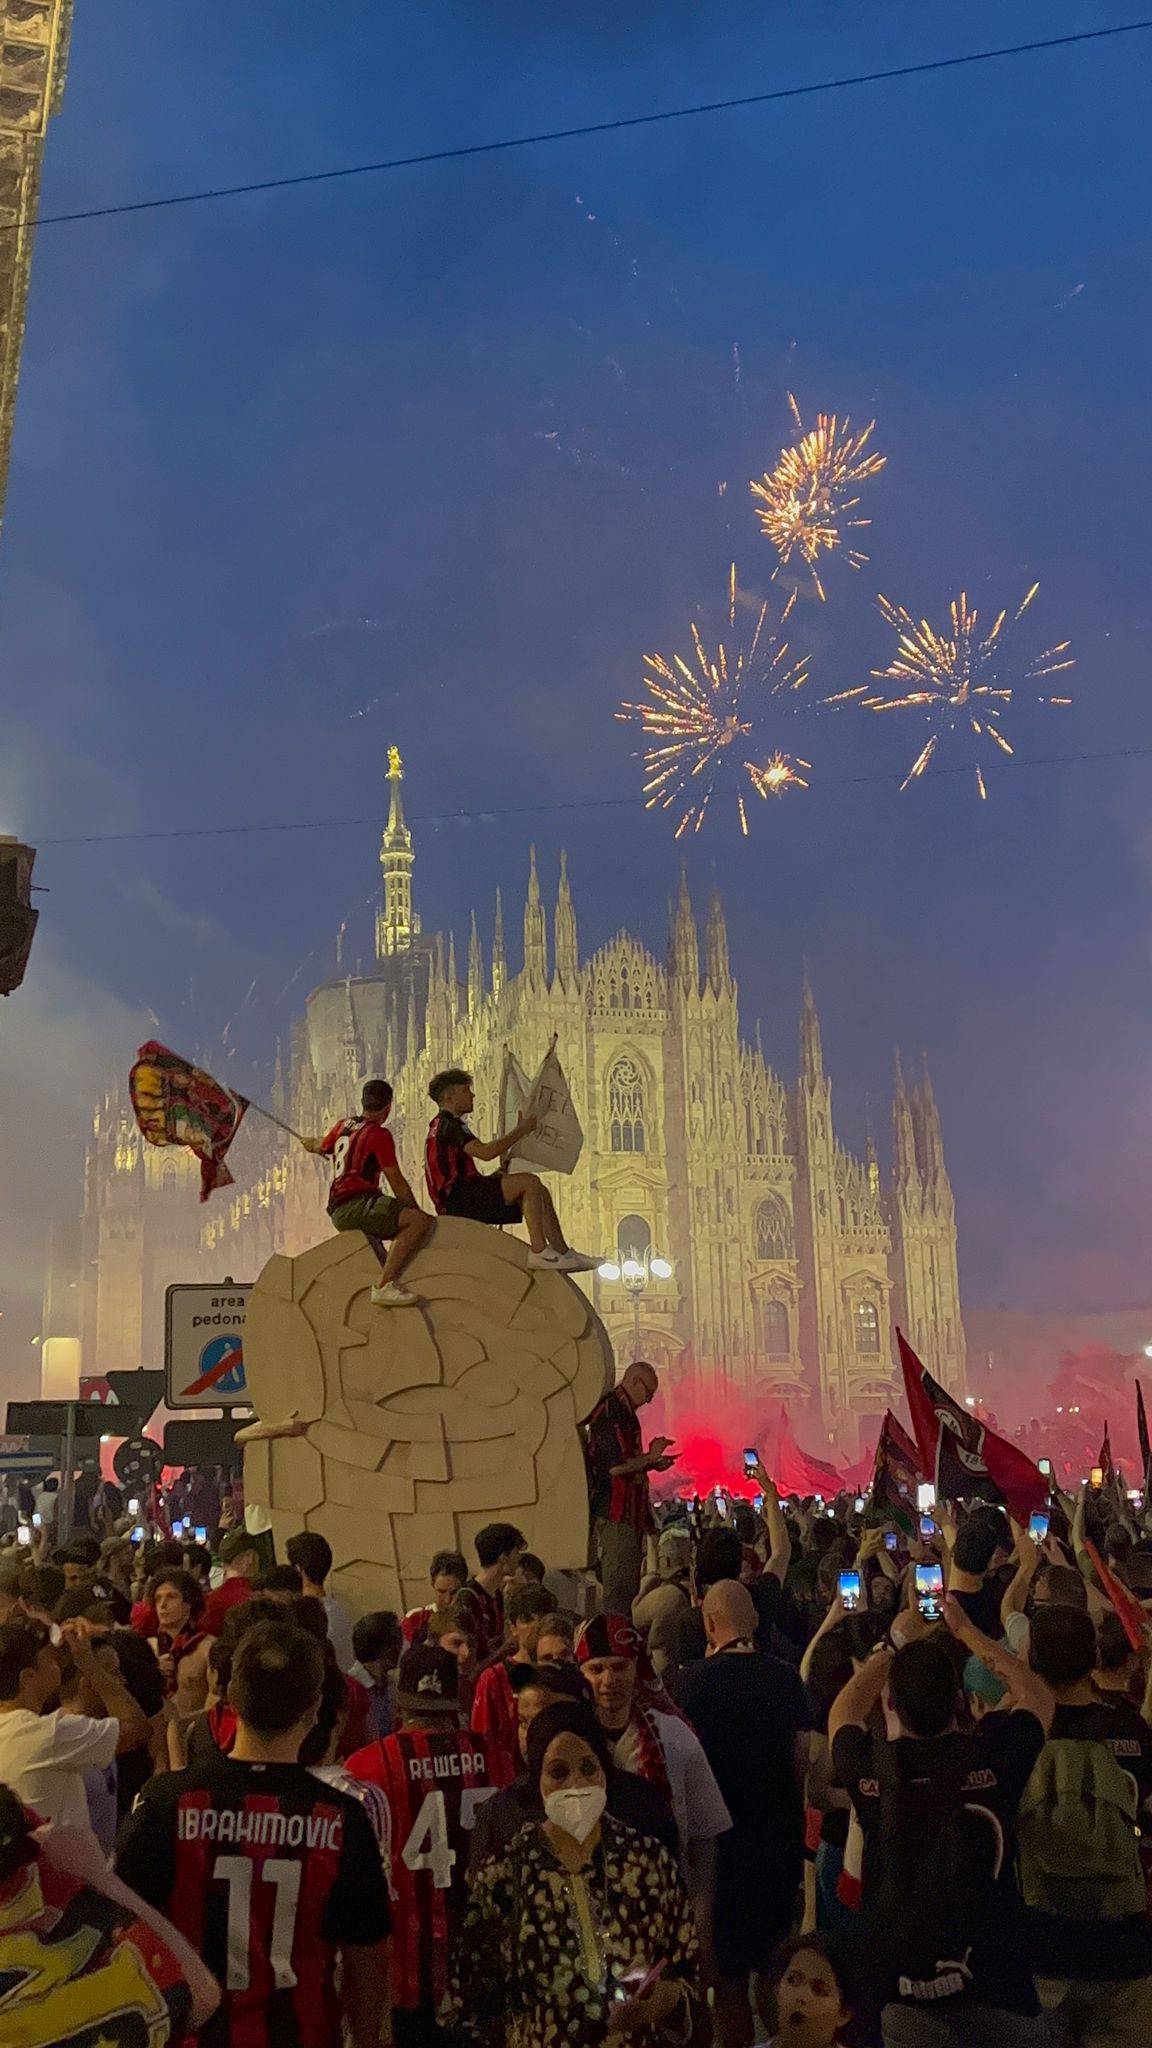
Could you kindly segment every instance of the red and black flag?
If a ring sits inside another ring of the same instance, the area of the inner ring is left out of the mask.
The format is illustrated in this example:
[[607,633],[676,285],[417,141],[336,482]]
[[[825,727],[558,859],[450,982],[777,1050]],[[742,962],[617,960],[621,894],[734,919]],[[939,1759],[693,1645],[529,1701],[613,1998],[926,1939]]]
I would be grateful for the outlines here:
[[889,1410],[884,1417],[878,1442],[871,1486],[872,1505],[910,1537],[916,1530],[916,1492],[925,1475],[916,1445]]
[[921,1461],[934,1475],[938,1496],[943,1499],[981,1498],[1003,1503],[1018,1522],[1026,1523],[1031,1513],[1042,1508],[1049,1495],[1049,1483],[1035,1464],[1018,1448],[979,1422],[972,1412],[957,1404],[927,1372],[901,1332],[896,1330],[906,1392]]
[[1141,1382],[1136,1381],[1137,1409],[1137,1422],[1142,1471],[1142,1482],[1147,1502],[1152,1479],[1152,1444],[1150,1444],[1148,1422]]
[[233,1178],[224,1160],[249,1105],[247,1099],[218,1083],[213,1077],[153,1040],[140,1047],[129,1077],[129,1088],[137,1123],[146,1142],[158,1146],[178,1145],[190,1148],[201,1164],[201,1202],[216,1188],[232,1184]]

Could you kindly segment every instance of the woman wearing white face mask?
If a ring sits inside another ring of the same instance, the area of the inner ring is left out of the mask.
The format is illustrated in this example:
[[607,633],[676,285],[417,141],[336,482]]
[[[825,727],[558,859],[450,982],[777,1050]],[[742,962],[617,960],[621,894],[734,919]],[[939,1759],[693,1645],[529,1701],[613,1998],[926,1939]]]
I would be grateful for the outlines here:
[[593,1710],[583,1702],[563,1702],[542,1711],[527,1730],[527,1762],[530,1779],[538,1788],[539,1814],[518,1832],[504,1853],[482,1864],[473,1879],[469,1908],[457,1948],[448,2019],[464,2048],[543,2048],[556,2041],[591,2048],[628,2040],[650,2048],[687,2048],[708,2039],[695,1923],[677,1864],[666,1849],[605,1813],[607,1749]]

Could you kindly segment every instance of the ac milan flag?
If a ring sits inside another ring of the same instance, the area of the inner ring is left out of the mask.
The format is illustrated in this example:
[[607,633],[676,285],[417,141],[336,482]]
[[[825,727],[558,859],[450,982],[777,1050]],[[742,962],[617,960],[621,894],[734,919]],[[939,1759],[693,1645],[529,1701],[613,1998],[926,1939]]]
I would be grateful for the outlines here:
[[872,1503],[908,1535],[912,1535],[916,1527],[915,1516],[916,1488],[925,1476],[917,1446],[889,1410],[884,1418],[878,1443],[871,1485]]
[[1025,1523],[1032,1512],[1041,1509],[1048,1497],[1049,1484],[1036,1465],[1015,1446],[979,1422],[973,1414],[957,1404],[928,1373],[898,1328],[896,1333],[907,1398],[920,1457],[926,1469],[934,1473],[938,1496],[945,1499],[982,1498],[1003,1503],[1018,1522]]
[[187,1147],[201,1161],[201,1202],[214,1190],[232,1184],[233,1178],[224,1160],[248,1106],[248,1099],[222,1086],[214,1078],[153,1040],[140,1047],[129,1077],[129,1090],[137,1122],[145,1141],[156,1146],[178,1145]]
[[1146,1502],[1152,1481],[1152,1443],[1150,1443],[1148,1422],[1141,1382],[1137,1381],[1136,1385],[1138,1434],[1142,1468],[1142,1477]]
[[1142,1651],[1147,1641],[1147,1618],[1140,1602],[1114,1575],[1101,1556],[1094,1543],[1089,1540],[1085,1544],[1085,1548],[1103,1589],[1122,1624],[1131,1648],[1136,1651]]

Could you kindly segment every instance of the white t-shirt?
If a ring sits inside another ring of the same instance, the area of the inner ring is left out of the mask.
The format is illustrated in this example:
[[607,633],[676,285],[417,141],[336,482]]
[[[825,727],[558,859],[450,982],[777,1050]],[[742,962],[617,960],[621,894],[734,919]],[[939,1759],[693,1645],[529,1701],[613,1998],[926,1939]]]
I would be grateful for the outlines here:
[[355,1660],[353,1644],[353,1627],[350,1615],[341,1600],[332,1594],[324,1595],[323,1604],[327,1620],[329,1638],[338,1665],[342,1672],[349,1673]]
[[112,1718],[99,1719],[56,1712],[39,1716],[23,1708],[0,1712],[0,1780],[44,1820],[87,1830],[91,1826],[83,1773],[91,1769],[105,1769],[115,1758],[120,1732],[119,1722]]
[[[653,1709],[652,1717],[665,1759],[670,1796],[682,1851],[692,1842],[712,1839],[733,1827],[732,1819],[699,1738],[684,1720]],[[614,1745],[614,1758],[620,1768],[635,1770],[638,1752],[632,1727],[628,1727]]]

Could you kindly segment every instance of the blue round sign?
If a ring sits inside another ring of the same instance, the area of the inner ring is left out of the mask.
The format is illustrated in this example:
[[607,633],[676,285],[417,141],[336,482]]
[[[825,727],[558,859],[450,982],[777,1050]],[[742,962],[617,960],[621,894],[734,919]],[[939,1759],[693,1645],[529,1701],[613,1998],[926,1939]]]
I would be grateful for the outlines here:
[[[243,1358],[243,1339],[239,1334],[215,1337],[204,1346],[200,1359],[200,1382],[211,1376],[212,1389],[222,1395],[246,1392],[246,1381]],[[236,1362],[219,1375],[215,1370],[231,1355]]]

